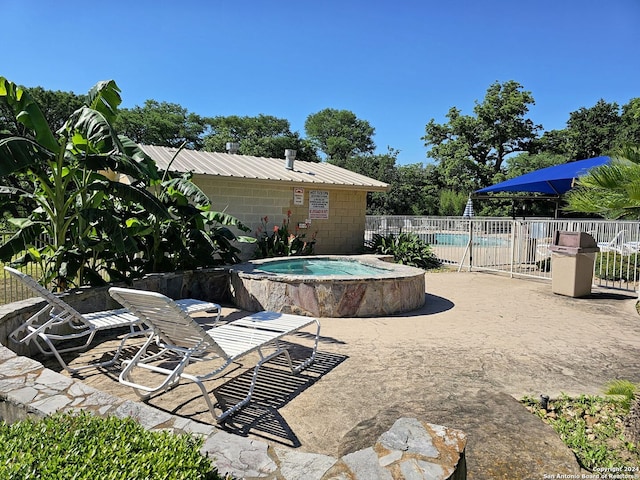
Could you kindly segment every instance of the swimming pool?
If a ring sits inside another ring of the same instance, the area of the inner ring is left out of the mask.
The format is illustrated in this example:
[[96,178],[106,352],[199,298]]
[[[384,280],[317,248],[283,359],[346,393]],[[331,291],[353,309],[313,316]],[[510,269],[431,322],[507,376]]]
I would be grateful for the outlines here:
[[[457,246],[466,246],[469,241],[469,234],[463,233],[435,233],[435,243],[437,244]],[[486,246],[494,246],[505,247],[509,245],[508,239],[491,236],[473,236],[473,245]]]
[[425,271],[414,267],[382,261],[374,255],[355,256],[316,256],[300,258],[285,258],[256,260],[231,267],[231,283],[234,301],[237,306],[247,311],[259,311],[264,310],[321,317],[365,317],[390,315],[414,310],[423,306],[425,301]]

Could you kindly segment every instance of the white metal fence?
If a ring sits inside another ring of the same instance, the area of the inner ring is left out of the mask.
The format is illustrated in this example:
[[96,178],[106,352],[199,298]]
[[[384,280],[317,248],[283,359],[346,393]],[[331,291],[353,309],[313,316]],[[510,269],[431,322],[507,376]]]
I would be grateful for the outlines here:
[[460,270],[481,270],[507,273],[513,276],[551,279],[551,248],[555,231],[585,232],[593,236],[601,250],[596,256],[594,268],[594,281],[597,285],[634,291],[638,289],[639,273],[638,254],[640,250],[640,221],[612,221],[581,219],[553,219],[543,218],[515,219],[475,217],[367,216],[365,240],[369,240],[376,234],[414,233],[431,245],[436,256],[445,264],[455,266]]

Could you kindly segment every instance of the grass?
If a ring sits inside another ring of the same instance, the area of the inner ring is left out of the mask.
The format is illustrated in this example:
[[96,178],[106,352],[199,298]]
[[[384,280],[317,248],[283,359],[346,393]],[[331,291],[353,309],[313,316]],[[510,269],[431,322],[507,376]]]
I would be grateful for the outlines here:
[[628,415],[635,387],[632,383],[625,381],[615,381],[610,384],[606,392],[608,396],[595,396],[581,395],[573,398],[563,394],[559,398],[548,401],[547,409],[538,399],[526,397],[521,401],[529,411],[538,416],[546,423],[553,427],[563,441],[574,453],[581,467],[590,471],[620,467],[637,468],[640,463],[640,444],[629,441],[624,432],[624,419]]

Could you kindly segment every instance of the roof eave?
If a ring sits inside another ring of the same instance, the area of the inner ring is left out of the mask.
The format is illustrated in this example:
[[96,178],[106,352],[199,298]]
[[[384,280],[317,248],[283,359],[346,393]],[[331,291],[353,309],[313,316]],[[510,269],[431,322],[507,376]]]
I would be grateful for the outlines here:
[[341,184],[321,182],[313,182],[296,179],[265,179],[253,177],[244,177],[220,175],[207,173],[194,173],[194,176],[223,179],[227,182],[245,182],[249,181],[258,183],[267,186],[281,186],[286,185],[319,188],[325,188],[349,190],[356,190],[370,192],[387,192],[390,187],[388,184],[377,185],[355,184]]

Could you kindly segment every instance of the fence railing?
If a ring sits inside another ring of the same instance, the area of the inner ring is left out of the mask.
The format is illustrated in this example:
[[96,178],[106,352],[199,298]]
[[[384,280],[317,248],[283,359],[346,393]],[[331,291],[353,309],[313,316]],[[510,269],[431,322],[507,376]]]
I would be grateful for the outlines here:
[[[1,281],[0,288],[0,304],[4,304],[28,298],[34,295],[26,286],[9,275],[1,268],[4,264],[0,263],[0,277]],[[30,275],[34,276],[38,276],[37,266],[34,264],[30,264],[25,267],[21,267],[21,270]],[[1,244],[5,244],[13,235],[13,232],[4,231],[0,231],[0,240]]]
[[431,245],[436,256],[445,264],[457,266],[458,270],[481,270],[507,273],[513,276],[551,279],[552,272],[551,249],[554,231],[586,232],[594,237],[600,249],[594,265],[594,282],[601,286],[637,291],[639,278],[640,221],[614,221],[583,219],[553,219],[543,218],[515,219],[475,217],[367,216],[365,240],[371,239],[374,234],[393,234],[403,232],[412,232]]

